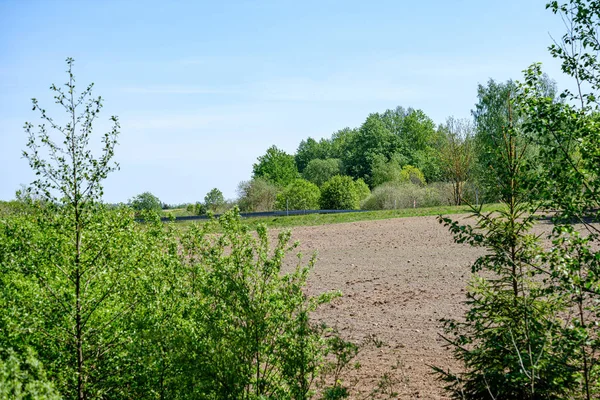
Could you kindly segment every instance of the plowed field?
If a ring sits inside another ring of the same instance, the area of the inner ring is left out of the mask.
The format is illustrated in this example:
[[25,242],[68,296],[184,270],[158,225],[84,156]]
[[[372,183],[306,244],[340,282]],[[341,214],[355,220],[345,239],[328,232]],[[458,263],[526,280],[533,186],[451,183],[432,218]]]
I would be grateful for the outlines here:
[[376,386],[383,374],[387,372],[399,398],[446,399],[441,383],[432,375],[430,365],[446,368],[458,368],[439,335],[442,331],[440,318],[460,318],[464,312],[465,289],[470,277],[470,265],[484,250],[454,243],[451,234],[433,217],[415,217],[385,220],[326,225],[314,227],[298,227],[293,229],[293,239],[301,241],[300,250],[307,256],[317,251],[317,263],[309,279],[308,291],[310,295],[340,289],[344,295],[317,311],[315,318],[337,328],[343,337],[359,344],[371,336],[383,342],[384,346],[367,345],[358,357],[361,368],[346,375],[346,382],[358,381],[355,389],[367,393]]

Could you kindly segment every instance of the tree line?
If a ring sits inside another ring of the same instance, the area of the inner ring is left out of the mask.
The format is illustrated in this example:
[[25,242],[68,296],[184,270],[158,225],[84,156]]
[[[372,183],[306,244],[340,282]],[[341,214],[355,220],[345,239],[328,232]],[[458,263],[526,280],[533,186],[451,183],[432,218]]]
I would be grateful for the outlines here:
[[[301,141],[295,154],[289,154],[274,145],[258,158],[252,169],[252,179],[239,183],[237,199],[226,201],[217,187],[212,190],[203,201],[187,206],[189,213],[204,214],[209,210],[221,212],[236,205],[248,212],[282,210],[331,209],[383,209],[448,205],[475,204],[495,202],[501,198],[497,190],[496,173],[500,163],[495,150],[502,140],[501,130],[509,124],[508,108],[510,98],[519,90],[516,81],[497,82],[492,79],[477,87],[477,102],[471,112],[472,119],[450,117],[438,126],[421,110],[400,107],[369,115],[360,127],[340,129],[329,138],[317,140],[310,137]],[[544,95],[560,103],[555,82],[543,73],[537,84]],[[513,109],[512,125],[519,129],[527,122],[522,112]],[[534,163],[538,148],[532,144],[525,155],[529,163]]]

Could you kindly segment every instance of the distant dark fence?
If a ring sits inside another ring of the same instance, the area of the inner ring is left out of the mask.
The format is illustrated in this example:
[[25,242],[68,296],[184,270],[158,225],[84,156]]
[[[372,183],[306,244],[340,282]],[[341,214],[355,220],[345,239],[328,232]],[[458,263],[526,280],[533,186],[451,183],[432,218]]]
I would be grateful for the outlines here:
[[[257,212],[251,213],[240,213],[241,217],[245,218],[264,217],[280,217],[313,214],[332,214],[347,213],[364,212],[370,210],[290,210],[288,211]],[[179,221],[188,221],[209,219],[209,217],[205,215],[199,216],[182,216],[173,218],[167,217],[160,218],[164,223],[172,220]],[[215,218],[221,214],[214,214]]]

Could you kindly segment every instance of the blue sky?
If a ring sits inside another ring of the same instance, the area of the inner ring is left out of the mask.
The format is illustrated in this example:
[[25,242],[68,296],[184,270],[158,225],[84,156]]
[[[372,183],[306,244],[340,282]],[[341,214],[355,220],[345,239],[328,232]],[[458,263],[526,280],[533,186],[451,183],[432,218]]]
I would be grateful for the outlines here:
[[369,114],[398,106],[420,108],[438,124],[450,116],[469,117],[476,100],[476,86],[489,80],[520,79],[521,71],[533,62],[543,62],[545,71],[563,88],[570,85],[546,50],[553,37],[559,38],[564,31],[560,18],[545,10],[545,0],[508,0],[497,2],[476,0],[438,1],[218,1],[0,0],[0,199],[10,200],[20,185],[29,183],[34,177],[21,154],[27,139],[22,127],[25,121],[38,122],[29,100],[34,96],[50,111],[54,110],[50,83],[65,83],[66,57],[75,58],[75,74],[80,87],[94,81],[95,93],[106,100],[97,128],[98,135],[107,129],[110,115],[120,116],[121,132],[115,158],[122,167],[105,181],[105,201],[119,203],[148,190],[167,203],[199,202],[215,186],[234,199],[238,182],[251,178],[252,164],[273,144],[293,154],[302,139],[328,137],[339,128],[359,126]]

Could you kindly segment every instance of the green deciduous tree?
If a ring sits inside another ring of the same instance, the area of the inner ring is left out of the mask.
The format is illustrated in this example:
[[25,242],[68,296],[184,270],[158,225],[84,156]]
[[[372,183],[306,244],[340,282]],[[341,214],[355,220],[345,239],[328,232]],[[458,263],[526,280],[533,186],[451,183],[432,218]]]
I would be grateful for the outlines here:
[[372,173],[372,165],[375,159],[379,157],[389,160],[393,154],[397,151],[400,144],[399,137],[391,132],[386,126],[378,114],[371,114],[360,128],[357,134],[352,137],[352,143],[347,152],[342,159],[346,172],[355,179],[361,178],[371,185],[373,184]]
[[393,110],[388,110],[381,114],[377,113],[371,114],[356,132],[350,136],[345,152],[340,155],[345,169],[345,173],[355,178],[362,178],[372,187],[376,184],[373,180],[373,168],[392,161],[388,169],[392,170],[396,163],[401,166],[408,164],[414,165],[428,172],[427,179],[434,179],[438,177],[439,161],[435,155],[435,148],[440,138],[432,120],[420,110],[398,107]]
[[465,184],[471,177],[475,154],[473,144],[474,129],[468,120],[458,120],[451,117],[447,119],[446,123],[441,128],[445,136],[445,140],[440,150],[440,156],[442,169],[445,179],[451,183],[453,187],[453,201],[455,205],[460,205],[463,201],[463,189]]
[[299,177],[299,174],[294,157],[277,148],[276,146],[272,146],[267,151],[265,155],[258,157],[258,162],[253,165],[253,178],[261,178],[271,182],[281,187],[285,186],[295,179]]
[[338,131],[333,134],[330,140],[331,144],[330,152],[328,158],[344,159],[346,154],[350,151],[350,147],[352,144],[354,136],[358,133],[358,129],[352,129],[347,127]]
[[[522,130],[523,124],[528,118],[521,108],[520,102],[512,103],[519,90],[516,82],[509,80],[501,84],[490,79],[487,85],[478,85],[478,102],[472,113],[475,124],[475,133],[473,139],[473,145],[476,155],[474,159],[473,177],[478,187],[482,188],[484,201],[496,201],[501,195],[494,189],[498,187],[497,180],[497,174],[502,172],[503,160],[498,159],[497,148],[502,146],[503,136],[511,118],[511,125],[517,136],[517,140],[523,140]],[[538,89],[542,90],[545,97],[555,98],[556,90],[556,84],[545,73],[538,82]],[[536,141],[529,141],[524,153],[528,168],[534,169],[537,152]],[[508,111],[509,103],[511,108],[511,116]]]
[[162,203],[158,197],[149,192],[145,192],[138,195],[129,200],[129,203],[132,208],[138,212],[151,212],[160,213],[162,209]]
[[394,154],[389,160],[381,154],[374,157],[371,168],[372,172],[372,186],[378,186],[386,182],[400,182],[402,179],[401,175],[402,165],[406,164],[406,159],[399,154]]
[[51,134],[44,124],[39,125],[39,133],[35,134],[31,123],[25,125],[29,138],[25,155],[38,178],[32,185],[31,191],[45,200],[46,207],[40,207],[33,213],[1,221],[2,273],[4,292],[16,294],[3,319],[9,321],[12,312],[21,313],[21,321],[11,323],[12,340],[28,343],[35,348],[48,371],[49,376],[65,396],[79,399],[105,397],[121,386],[125,377],[114,370],[123,366],[124,349],[131,340],[128,322],[137,302],[137,284],[140,280],[140,264],[153,249],[143,231],[135,231],[132,212],[125,208],[108,209],[101,201],[102,181],[117,167],[112,161],[119,125],[116,117],[111,117],[112,127],[102,138],[100,154],[97,158],[88,147],[93,125],[102,107],[102,98],[91,98],[92,84],[80,94],[76,94],[72,59],[68,59],[68,81],[63,88],[52,85],[56,103],[63,107],[68,116],[66,126],[59,126],[34,99],[34,107],[55,134]]
[[340,159],[327,158],[329,159],[314,159],[310,161],[304,170],[303,173],[304,178],[320,187],[325,182],[335,175],[340,175],[342,172],[342,163]]
[[[498,83],[491,79],[485,86],[480,84],[477,91],[478,101],[472,113],[475,123],[476,131],[474,141],[477,156],[474,168],[474,173],[479,185],[482,189],[482,198],[487,201],[495,201],[500,197],[496,190],[497,186],[496,173],[502,165],[502,160],[498,159],[496,148],[500,145],[503,139],[502,135],[508,124],[508,106],[516,91],[516,84],[511,80],[504,83]],[[519,129],[518,118],[512,122],[515,130]]]
[[238,204],[241,210],[247,212],[273,211],[274,209],[277,195],[280,190],[276,185],[262,178],[254,178],[253,180],[241,182],[238,187]]
[[214,188],[207,193],[204,199],[204,206],[213,212],[216,212],[222,208],[225,204],[225,200],[222,192],[218,188]]
[[296,164],[299,172],[303,173],[305,169],[312,160],[319,159],[326,159],[330,157],[331,149],[331,140],[322,139],[318,142],[310,137],[306,140],[302,140],[296,152],[295,157]]

